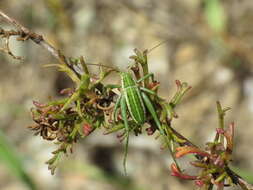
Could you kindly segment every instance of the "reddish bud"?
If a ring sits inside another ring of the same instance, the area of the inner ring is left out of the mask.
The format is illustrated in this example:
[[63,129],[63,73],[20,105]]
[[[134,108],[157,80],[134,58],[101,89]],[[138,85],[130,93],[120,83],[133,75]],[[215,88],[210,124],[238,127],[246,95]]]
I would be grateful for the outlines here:
[[181,83],[179,80],[175,80],[175,82],[177,86],[177,87],[181,87],[182,84]]
[[216,128],[216,132],[219,134],[224,134],[225,130],[221,128]]
[[201,180],[195,180],[195,184],[199,187],[202,187],[204,184],[205,183]]
[[90,124],[86,123],[83,125],[83,134],[86,136],[88,136],[92,131],[93,130]]
[[160,83],[156,81],[149,83],[148,88],[151,89],[157,89],[159,87]]
[[33,103],[36,107],[41,108],[46,107],[48,105],[40,103],[36,101],[33,101]]

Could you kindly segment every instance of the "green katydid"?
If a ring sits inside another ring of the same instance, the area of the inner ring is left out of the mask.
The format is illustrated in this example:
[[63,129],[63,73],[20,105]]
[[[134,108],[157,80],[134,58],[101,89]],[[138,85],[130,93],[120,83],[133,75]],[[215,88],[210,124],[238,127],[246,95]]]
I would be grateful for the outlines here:
[[[157,96],[155,92],[142,86],[137,84],[150,77],[154,82],[154,77],[153,73],[149,73],[138,80],[134,80],[132,75],[129,71],[125,72],[121,72],[116,70],[114,70],[120,73],[121,79],[121,85],[107,85],[108,88],[122,88],[122,93],[116,101],[113,112],[114,122],[118,121],[117,120],[118,114],[119,109],[121,109],[121,116],[124,124],[126,139],[125,149],[125,153],[123,161],[124,171],[126,174],[126,160],[128,151],[129,135],[130,130],[129,125],[128,113],[137,126],[142,126],[147,120],[146,109],[150,113],[162,136],[166,136],[165,135],[164,129],[163,129],[154,107],[150,99],[146,93]],[[90,64],[86,65],[93,65],[102,66],[104,65]]]
[[113,113],[115,122],[117,119],[118,111],[119,107],[121,110],[121,114],[124,124],[126,132],[126,138],[125,153],[123,162],[125,174],[126,172],[126,160],[128,151],[129,135],[129,131],[130,131],[128,123],[127,111],[128,111],[131,117],[136,124],[141,126],[142,125],[147,121],[146,114],[146,109],[148,110],[155,122],[160,132],[164,137],[165,133],[162,127],[159,119],[153,105],[151,101],[146,93],[148,93],[152,95],[156,95],[157,94],[153,91],[149,89],[142,87],[139,86],[138,83],[144,80],[149,77],[153,77],[153,73],[150,73],[135,81],[132,76],[129,72],[120,72],[122,87],[121,85],[122,92],[120,96],[117,100],[114,109]]

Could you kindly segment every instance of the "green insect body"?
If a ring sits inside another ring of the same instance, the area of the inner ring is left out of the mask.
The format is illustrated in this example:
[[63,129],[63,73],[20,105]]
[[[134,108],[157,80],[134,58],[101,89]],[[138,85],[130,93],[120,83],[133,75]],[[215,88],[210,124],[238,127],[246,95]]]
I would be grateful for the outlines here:
[[153,91],[143,87],[141,87],[137,84],[149,77],[153,77],[153,74],[151,73],[143,77],[137,81],[134,80],[132,76],[129,72],[122,72],[120,73],[121,77],[121,81],[122,85],[120,88],[122,88],[122,92],[120,96],[116,102],[113,115],[114,115],[114,120],[116,123],[119,107],[121,110],[121,115],[124,123],[126,134],[126,138],[125,153],[123,162],[125,174],[126,172],[126,159],[128,151],[129,131],[130,131],[128,121],[127,110],[132,119],[136,124],[140,126],[144,124],[146,121],[146,109],[148,110],[155,122],[161,134],[164,135],[164,133],[157,115],[152,103],[149,98],[146,94],[147,93],[154,95],[157,95]]
[[128,111],[129,111],[132,118],[137,124],[142,125],[145,121],[146,118],[145,117],[146,112],[143,101],[142,99],[140,90],[135,80],[134,81],[130,73],[124,72],[126,73],[121,73],[121,79],[122,83],[123,95],[125,97],[127,105]]

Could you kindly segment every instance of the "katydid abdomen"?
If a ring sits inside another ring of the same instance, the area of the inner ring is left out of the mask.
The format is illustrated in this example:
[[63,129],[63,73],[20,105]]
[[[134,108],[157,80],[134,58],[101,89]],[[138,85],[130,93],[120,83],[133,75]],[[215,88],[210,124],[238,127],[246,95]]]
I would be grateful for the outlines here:
[[133,79],[131,74],[126,72],[122,72],[121,74],[122,88],[123,92],[123,96],[125,97],[127,105],[127,107],[132,119],[138,124],[140,124],[140,125],[144,123],[146,119],[145,107],[142,99],[140,90],[134,79]]

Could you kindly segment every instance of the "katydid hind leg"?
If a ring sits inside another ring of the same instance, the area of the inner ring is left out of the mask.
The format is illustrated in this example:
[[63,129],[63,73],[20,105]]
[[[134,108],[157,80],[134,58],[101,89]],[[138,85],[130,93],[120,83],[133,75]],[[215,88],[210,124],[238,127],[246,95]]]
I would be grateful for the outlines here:
[[147,108],[155,122],[159,130],[162,135],[165,135],[164,130],[163,130],[159,120],[156,112],[148,96],[143,92],[141,92],[142,97]]
[[165,141],[165,142],[168,147],[170,151],[171,152],[172,152],[171,149],[170,143],[169,143],[166,135],[164,131],[165,131],[162,126],[155,110],[152,104],[152,103],[147,95],[143,92],[141,94],[143,98],[144,102],[145,105],[150,113],[156,124],[158,128],[160,133],[163,137]]
[[123,95],[120,102],[121,106],[121,112],[125,127],[126,135],[126,139],[125,150],[123,162],[124,172],[126,176],[127,171],[126,173],[126,163],[128,151],[129,137],[129,129],[127,115],[127,109],[126,100],[124,96]]

